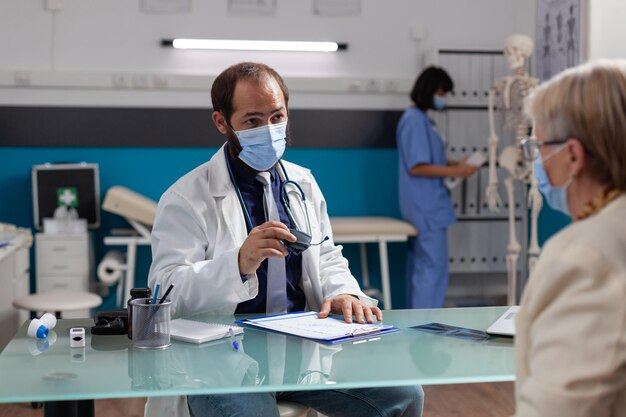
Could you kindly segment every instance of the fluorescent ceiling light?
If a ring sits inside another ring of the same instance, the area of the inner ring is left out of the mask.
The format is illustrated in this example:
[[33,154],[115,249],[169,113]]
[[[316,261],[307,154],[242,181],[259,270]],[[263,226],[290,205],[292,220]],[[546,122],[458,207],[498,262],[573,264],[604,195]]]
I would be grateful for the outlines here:
[[301,41],[273,41],[251,40],[229,40],[207,39],[163,39],[161,45],[167,47],[173,47],[177,49],[200,49],[223,50],[247,50],[270,51],[285,51],[308,52],[334,52],[347,49],[347,43],[327,42]]

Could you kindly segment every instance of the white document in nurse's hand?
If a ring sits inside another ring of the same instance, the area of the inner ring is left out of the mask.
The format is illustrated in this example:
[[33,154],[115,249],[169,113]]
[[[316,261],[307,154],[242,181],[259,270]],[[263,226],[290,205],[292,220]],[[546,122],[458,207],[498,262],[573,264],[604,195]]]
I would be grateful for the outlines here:
[[[477,166],[481,166],[486,160],[485,156],[481,151],[476,151],[470,156],[468,158],[465,162],[467,164]],[[463,178],[459,177],[447,177],[443,180],[448,189],[451,190],[457,186],[462,182]]]
[[295,313],[245,320],[245,323],[267,329],[311,339],[326,340],[328,341],[340,338],[361,335],[381,331],[393,327],[393,326],[378,324],[371,324],[347,323],[344,321],[333,317],[329,317],[324,319],[318,319],[318,312],[306,312],[302,313]]

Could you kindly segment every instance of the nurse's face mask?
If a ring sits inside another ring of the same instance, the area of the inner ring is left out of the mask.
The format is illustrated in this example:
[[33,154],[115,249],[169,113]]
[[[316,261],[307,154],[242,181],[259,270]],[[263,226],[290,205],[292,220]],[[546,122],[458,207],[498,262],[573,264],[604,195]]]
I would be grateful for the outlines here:
[[231,129],[237,137],[242,148],[239,157],[242,161],[252,168],[257,171],[266,171],[273,167],[282,157],[284,153],[286,144],[286,131],[287,121],[279,123],[266,125],[244,130],[234,130],[231,126]]
[[443,110],[447,105],[447,100],[445,96],[440,96],[442,95],[435,94],[433,97],[433,107],[437,110]]

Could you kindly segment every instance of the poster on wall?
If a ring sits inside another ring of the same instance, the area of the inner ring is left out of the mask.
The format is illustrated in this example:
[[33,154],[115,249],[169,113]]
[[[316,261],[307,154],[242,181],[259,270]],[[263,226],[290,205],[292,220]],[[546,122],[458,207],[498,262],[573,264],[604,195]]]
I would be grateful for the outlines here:
[[547,80],[564,69],[577,65],[580,59],[580,0],[538,0],[537,7],[535,46],[536,50],[536,76],[543,81]]

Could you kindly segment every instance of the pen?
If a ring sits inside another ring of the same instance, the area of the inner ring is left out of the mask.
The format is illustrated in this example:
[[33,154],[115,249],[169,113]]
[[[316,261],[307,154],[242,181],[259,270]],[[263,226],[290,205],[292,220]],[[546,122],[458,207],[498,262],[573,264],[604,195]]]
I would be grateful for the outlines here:
[[[159,305],[152,310],[147,320],[148,325],[151,325],[152,321],[154,317],[157,313],[160,307],[160,304],[163,304],[166,300],[166,298],[174,287],[174,284],[170,284],[170,285],[163,296],[159,301]],[[157,284],[155,288],[155,292],[152,300],[152,304],[155,304],[157,299],[158,294],[160,289],[160,284]],[[143,333],[147,333],[148,326],[145,327],[146,331]]]
[[155,290],[152,301],[152,304],[156,304],[157,298],[160,288],[160,284],[157,284],[155,288]]
[[229,335],[234,351],[238,351],[239,347],[239,343],[235,338],[235,336],[232,328],[229,327],[228,331]]
[[161,304],[165,301],[167,297],[174,287],[174,284],[170,284],[170,285],[161,299],[160,298],[159,304]]
[[382,330],[382,326],[377,326],[379,327],[365,328],[359,328],[348,334],[349,336],[353,337],[370,334],[379,332]]

